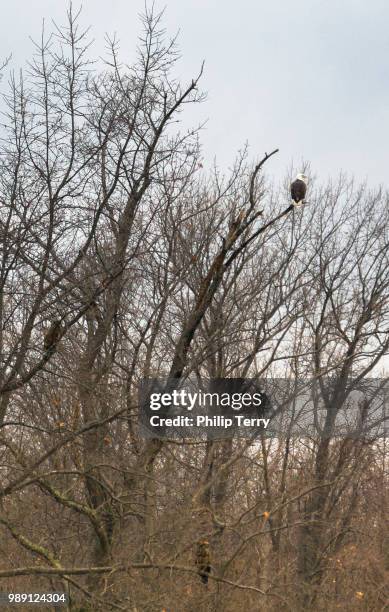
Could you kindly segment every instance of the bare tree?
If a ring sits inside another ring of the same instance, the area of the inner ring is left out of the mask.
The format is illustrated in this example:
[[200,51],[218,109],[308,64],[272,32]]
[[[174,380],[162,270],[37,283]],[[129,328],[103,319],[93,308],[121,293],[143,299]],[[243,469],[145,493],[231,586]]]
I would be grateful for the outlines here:
[[[288,176],[282,189],[268,183],[264,171],[276,150],[251,163],[245,150],[227,175],[202,169],[199,130],[180,128],[179,118],[186,105],[201,102],[200,74],[183,85],[173,77],[179,52],[162,28],[162,15],[146,10],[135,63],[130,67],[121,62],[117,41],[108,39],[108,59],[97,64],[89,61],[88,32],[81,29],[79,14],[69,9],[67,24],[41,37],[24,77],[10,77],[0,153],[0,208],[1,485],[0,528],[2,533],[0,573],[3,591],[66,591],[70,597],[69,610],[269,610],[384,609],[387,561],[385,517],[387,473],[385,438],[336,437],[336,421],[356,388],[367,388],[388,352],[388,210],[386,194],[360,188],[340,177],[337,183],[321,187],[310,184],[309,204],[298,211],[290,205]],[[139,382],[154,377],[199,380],[254,378],[261,382],[284,379],[283,394],[279,409],[284,427],[275,438],[258,435],[217,440],[144,438],[140,429]],[[296,436],[294,427],[298,390],[308,386],[315,433]],[[359,410],[363,426],[373,412],[366,393]],[[375,381],[379,394],[387,394],[387,381]]]

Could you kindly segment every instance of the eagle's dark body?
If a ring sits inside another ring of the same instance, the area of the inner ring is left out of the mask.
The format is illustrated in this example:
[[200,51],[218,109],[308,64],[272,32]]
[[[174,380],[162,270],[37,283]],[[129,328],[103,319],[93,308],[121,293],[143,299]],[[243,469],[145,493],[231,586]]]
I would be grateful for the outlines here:
[[307,187],[306,183],[303,180],[299,179],[295,179],[291,184],[291,197],[293,201],[297,204],[304,201],[305,195],[306,195]]
[[207,540],[202,540],[197,543],[196,562],[197,569],[203,583],[206,584],[208,583],[208,576],[211,571],[210,556],[209,544]]
[[61,326],[61,320],[56,320],[52,322],[49,328],[44,335],[44,350],[53,350],[58,342],[61,336],[62,331]]

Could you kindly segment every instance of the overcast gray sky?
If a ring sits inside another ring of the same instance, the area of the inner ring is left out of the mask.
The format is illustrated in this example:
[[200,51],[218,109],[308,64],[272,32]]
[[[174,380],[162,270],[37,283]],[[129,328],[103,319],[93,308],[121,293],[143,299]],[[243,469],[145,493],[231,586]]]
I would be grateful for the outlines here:
[[[156,0],[158,9],[166,6],[165,25],[173,35],[180,28],[179,41],[183,56],[180,65],[180,74],[188,80],[197,72],[202,60],[206,61],[203,87],[208,93],[208,99],[193,115],[193,122],[209,119],[202,136],[205,159],[209,161],[216,157],[221,168],[230,166],[237,151],[248,140],[252,156],[256,156],[279,146],[280,154],[268,169],[279,178],[294,160],[296,166],[302,159],[309,160],[315,173],[324,180],[342,170],[368,180],[372,186],[381,183],[387,186],[389,181],[389,3],[385,0],[250,0]],[[15,0],[2,5],[0,27],[0,58],[13,54],[12,67],[19,68],[32,52],[29,36],[38,37],[43,17],[63,23],[66,4],[64,0]],[[103,53],[105,31],[117,34],[121,42],[123,60],[133,56],[140,27],[138,16],[144,5],[143,0],[83,0],[83,23],[91,25],[96,55]]]

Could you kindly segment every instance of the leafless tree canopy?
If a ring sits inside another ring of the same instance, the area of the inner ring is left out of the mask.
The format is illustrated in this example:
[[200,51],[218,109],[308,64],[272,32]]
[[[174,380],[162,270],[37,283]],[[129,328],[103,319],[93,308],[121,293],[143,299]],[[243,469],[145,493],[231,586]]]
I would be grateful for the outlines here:
[[[201,72],[182,83],[174,77],[179,50],[163,29],[163,16],[146,10],[135,63],[129,67],[121,60],[116,40],[108,40],[108,60],[90,61],[89,35],[72,9],[65,25],[43,33],[25,72],[1,81],[3,95],[0,152],[0,510],[2,591],[64,591],[70,596],[69,610],[190,611],[385,610],[389,568],[387,519],[387,441],[334,438],[333,407],[342,408],[354,383],[380,374],[389,348],[389,209],[387,193],[356,185],[343,176],[326,185],[310,183],[308,204],[298,211],[290,205],[287,178],[281,190],[269,184],[264,173],[276,149],[251,161],[244,150],[228,174],[202,169],[199,128],[185,130],[179,120],[187,105],[202,102]],[[143,439],[139,434],[138,382],[145,377],[186,377],[191,374],[202,377],[315,379],[327,411],[325,426],[314,437],[216,441]]]

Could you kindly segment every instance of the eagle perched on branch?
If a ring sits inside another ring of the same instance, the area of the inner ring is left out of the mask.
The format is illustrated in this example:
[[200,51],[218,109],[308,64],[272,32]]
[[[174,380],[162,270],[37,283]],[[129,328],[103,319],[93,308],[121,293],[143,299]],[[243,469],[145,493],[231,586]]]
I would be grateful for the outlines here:
[[292,204],[297,208],[301,207],[304,203],[305,196],[307,191],[308,177],[304,174],[298,174],[295,179],[291,184],[290,192],[291,191]]
[[196,565],[198,569],[199,576],[200,576],[203,583],[206,584],[208,583],[208,576],[211,571],[210,557],[209,542],[205,539],[203,539],[198,542],[197,546],[196,561]]
[[61,320],[56,319],[52,322],[49,328],[45,331],[44,336],[44,348],[46,351],[50,349],[53,350],[60,339],[62,331],[61,324]]

